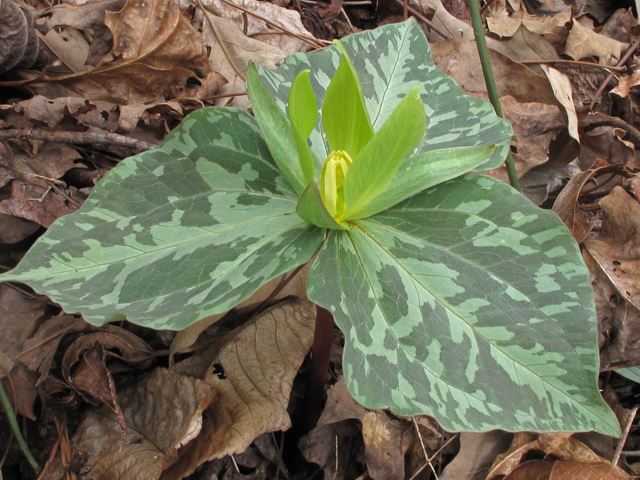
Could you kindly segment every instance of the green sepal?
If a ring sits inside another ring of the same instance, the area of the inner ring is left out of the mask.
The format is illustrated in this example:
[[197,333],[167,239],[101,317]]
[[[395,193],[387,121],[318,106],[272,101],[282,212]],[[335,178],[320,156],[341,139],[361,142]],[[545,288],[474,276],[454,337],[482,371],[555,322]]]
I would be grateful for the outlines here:
[[339,41],[335,41],[336,45],[342,51],[342,55],[339,66],[327,89],[322,108],[322,119],[324,131],[331,151],[343,150],[348,152],[354,158],[374,135],[373,129],[366,109],[363,91],[356,71],[347,52]]
[[344,194],[347,207],[343,218],[346,220],[360,217],[360,212],[373,199],[382,193],[389,185],[404,159],[418,144],[424,136],[426,131],[427,121],[423,102],[419,94],[419,87],[415,86],[401,101],[381,128],[353,160],[344,182]]
[[454,178],[473,169],[489,159],[498,150],[498,145],[481,145],[472,147],[449,148],[427,152],[406,158],[396,173],[390,185],[378,196],[365,205],[359,213],[359,218],[366,218],[381,212],[414,195],[430,187]]
[[322,200],[319,185],[318,179],[314,177],[298,200],[296,211],[297,215],[308,223],[319,227],[340,230],[349,230],[349,225],[338,223],[331,215],[326,208]]
[[310,70],[304,70],[297,75],[294,80],[289,93],[289,100],[287,108],[295,142],[298,150],[300,165],[304,175],[305,184],[307,184],[314,178],[315,172],[314,161],[312,153],[307,141],[316,124],[318,115],[318,108],[315,100],[315,96],[309,78]]
[[248,67],[246,89],[256,120],[273,158],[282,174],[299,195],[304,190],[306,185],[303,172],[300,166],[298,150],[290,122],[278,106],[261,79],[254,64],[251,62]]

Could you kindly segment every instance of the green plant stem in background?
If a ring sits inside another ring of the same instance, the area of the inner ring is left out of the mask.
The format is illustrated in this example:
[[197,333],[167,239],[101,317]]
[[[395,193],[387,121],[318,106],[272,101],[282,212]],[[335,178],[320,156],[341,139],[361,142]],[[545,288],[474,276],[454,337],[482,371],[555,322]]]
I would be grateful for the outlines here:
[[12,431],[15,436],[19,446],[35,472],[38,476],[43,471],[31,453],[21,432],[12,406],[1,381],[0,383],[0,399],[7,414],[7,418],[9,422]]
[[[478,51],[488,92],[489,98],[498,116],[504,118],[501,108],[496,84],[491,65],[489,53],[484,33],[484,27],[482,22],[478,0],[468,0],[468,4]],[[509,152],[505,163],[511,186],[517,190],[522,191],[520,185],[512,154]]]

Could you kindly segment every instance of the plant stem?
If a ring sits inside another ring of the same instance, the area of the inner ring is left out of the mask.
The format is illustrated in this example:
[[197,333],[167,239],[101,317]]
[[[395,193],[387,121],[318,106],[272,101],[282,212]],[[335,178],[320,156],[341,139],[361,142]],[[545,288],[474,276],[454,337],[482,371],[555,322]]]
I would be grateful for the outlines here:
[[[480,13],[478,0],[468,0],[468,3],[478,51],[488,92],[489,98],[498,116],[504,118],[500,103],[499,96],[491,65],[489,52],[484,34],[484,28]],[[520,185],[512,154],[510,150],[506,160],[506,167],[511,186],[517,190],[521,191]]]
[[307,386],[305,398],[305,412],[301,423],[300,432],[302,436],[316,426],[317,422],[320,417],[324,396],[324,388],[326,381],[329,364],[332,343],[334,322],[333,315],[328,310],[316,305],[317,311],[314,339],[312,350],[311,369]]
[[23,436],[19,427],[15,413],[1,381],[0,382],[0,400],[6,412],[9,423],[12,431],[17,440],[18,444],[26,458],[37,475],[39,475],[43,471],[31,453]]

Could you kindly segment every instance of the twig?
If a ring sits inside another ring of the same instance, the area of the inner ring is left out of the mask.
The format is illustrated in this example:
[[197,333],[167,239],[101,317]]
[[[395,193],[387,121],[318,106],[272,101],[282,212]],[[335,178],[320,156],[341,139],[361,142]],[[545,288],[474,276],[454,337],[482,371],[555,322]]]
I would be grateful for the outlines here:
[[21,139],[40,140],[73,145],[80,144],[88,144],[97,147],[103,148],[114,146],[129,148],[138,153],[149,150],[157,145],[140,140],[113,133],[102,133],[90,131],[83,132],[57,131],[34,129],[8,129],[6,130],[0,130],[0,140],[5,139]]
[[618,442],[613,458],[611,462],[613,466],[617,466],[624,446],[626,442],[629,432],[637,413],[639,407],[636,406],[629,412],[624,429],[622,436]]
[[417,422],[413,416],[412,418],[413,425],[420,442],[425,459],[430,467],[434,475],[436,480],[439,480],[437,473],[430,459],[428,454],[421,434]]
[[[480,14],[480,10],[478,0],[468,0],[468,4],[470,12],[475,38],[489,97],[497,115],[504,118],[500,104],[500,100],[491,65],[490,58],[485,36],[483,23]],[[518,191],[521,191],[520,184],[512,154],[510,149],[505,163],[511,186]]]
[[[594,108],[597,101],[608,85],[614,77],[614,71],[607,76],[607,77],[594,96],[589,106],[589,110],[593,111]],[[616,66],[620,66],[624,65],[637,49],[640,45],[640,37],[639,35],[634,43],[616,65]]]
[[459,434],[457,434],[457,433],[453,436],[438,449],[417,471],[413,474],[409,480],[413,480],[430,464],[432,460],[434,460],[437,455],[456,438],[457,438]]
[[218,30],[214,20],[211,18],[211,14],[202,4],[200,0],[197,0],[198,5],[202,10],[219,44],[222,49],[225,56],[233,69],[240,78],[244,81],[246,81],[246,77],[239,69],[236,65],[227,48]]
[[571,64],[580,65],[605,69],[620,73],[627,71],[627,66],[612,66],[590,62],[581,61],[577,60],[559,59],[542,59],[538,60],[518,60],[518,63],[527,64],[553,64],[564,63]]
[[247,9],[228,0],[220,0],[224,3],[228,5],[238,9],[248,14],[263,21],[268,25],[284,33],[292,36],[316,48],[322,48],[327,45],[332,45],[332,42],[325,41],[321,41],[317,39],[312,40],[304,36],[291,32],[267,19]]
[[15,413],[1,381],[0,383],[0,400],[7,415],[7,420],[20,448],[31,466],[38,476],[43,471],[31,453],[19,427]]
[[[425,16],[410,5],[407,5],[407,9],[411,14],[424,23],[432,30],[443,38],[446,39],[451,39],[451,36],[437,27],[427,18]],[[395,2],[404,7],[404,0],[395,0]]]

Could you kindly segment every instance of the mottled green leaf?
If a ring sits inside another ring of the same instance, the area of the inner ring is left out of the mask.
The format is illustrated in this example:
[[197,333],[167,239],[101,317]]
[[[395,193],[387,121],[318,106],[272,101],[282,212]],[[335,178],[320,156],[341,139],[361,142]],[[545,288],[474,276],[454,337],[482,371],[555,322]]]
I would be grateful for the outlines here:
[[299,195],[306,186],[303,171],[300,164],[297,145],[291,125],[284,112],[287,109],[281,109],[267,90],[253,63],[250,63],[247,72],[247,94],[250,100],[255,117],[265,140],[281,173],[292,186]]
[[308,223],[324,228],[339,229],[347,230],[348,227],[337,222],[327,210],[322,200],[320,192],[319,181],[315,177],[309,184],[299,199],[296,211],[299,216]]
[[289,102],[287,108],[289,118],[300,160],[300,165],[304,175],[304,181],[307,186],[314,177],[315,173],[314,162],[310,148],[306,141],[314,128],[318,117],[318,109],[315,99],[315,95],[309,81],[309,71],[306,70],[299,73],[294,80],[289,95]]
[[360,214],[364,207],[373,199],[381,194],[389,185],[403,160],[415,147],[425,134],[426,128],[426,118],[423,105],[417,86],[409,92],[380,129],[353,159],[353,164],[349,167],[344,184],[344,194],[347,207],[343,219],[348,220],[354,218],[360,218]]
[[594,430],[611,435],[619,435],[617,419],[601,397],[597,387],[598,363],[595,313],[588,272],[570,233],[554,213],[540,210],[508,186],[487,176],[466,175],[431,188],[367,220],[358,220],[348,232],[332,230],[308,277],[308,297],[332,312],[345,335],[344,372],[350,391],[358,401],[370,408],[390,408],[400,415],[432,414],[446,430],[484,431],[493,429],[547,431],[579,431]]
[[[340,63],[327,88],[322,107],[322,121],[327,140],[331,151],[342,150],[348,152],[354,158],[373,136],[372,126],[366,110],[362,88],[356,71],[347,52],[338,41],[337,46],[341,53]],[[321,158],[325,158],[329,155],[325,155]]]
[[[446,148],[498,144],[498,149],[475,170],[482,171],[497,167],[504,162],[509,149],[512,132],[509,122],[496,116],[492,107],[488,101],[466,95],[452,78],[439,71],[432,60],[428,43],[420,27],[412,18],[403,23],[390,25],[345,37],[342,41],[359,76],[365,100],[366,108],[375,131],[379,130],[405,95],[415,86],[419,86],[429,124],[428,132],[413,153],[423,153]],[[281,67],[269,70],[258,68],[267,88],[275,97],[278,104],[284,112],[290,87],[297,73],[305,69],[310,69],[310,79],[319,105],[324,99],[327,88],[341,60],[341,55],[338,47],[330,47],[322,51],[311,54],[300,53],[289,56]],[[323,129],[319,125],[312,133],[309,141],[316,159],[323,161],[330,153],[325,141]],[[321,164],[316,166],[316,177],[320,176]]]
[[38,292],[45,293],[70,313],[81,312],[87,321],[97,325],[124,316],[132,322],[158,329],[181,329],[206,316],[226,311],[248,297],[268,280],[309,260],[322,242],[323,230],[307,224],[295,214],[297,195],[278,171],[253,117],[239,110],[211,108],[199,110],[186,117],[158,148],[124,160],[101,181],[80,210],[58,220],[27,254],[17,268],[0,278],[27,283]]

